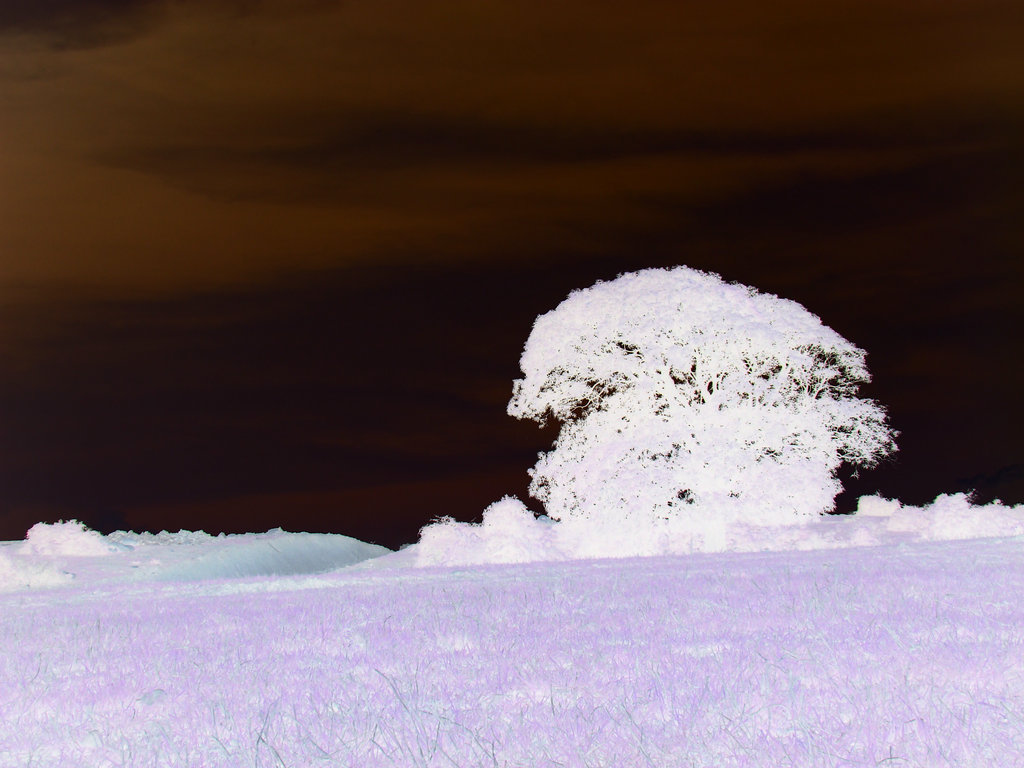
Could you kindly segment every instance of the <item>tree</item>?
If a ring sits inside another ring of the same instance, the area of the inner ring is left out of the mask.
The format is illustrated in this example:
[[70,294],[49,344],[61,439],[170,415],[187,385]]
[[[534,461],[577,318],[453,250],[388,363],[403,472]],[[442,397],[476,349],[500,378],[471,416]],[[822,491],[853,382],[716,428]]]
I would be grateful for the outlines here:
[[843,463],[870,467],[895,449],[894,434],[880,404],[856,396],[860,385],[870,380],[863,353],[799,304],[686,267],[642,270],[574,292],[554,310],[537,318],[520,360],[524,378],[515,382],[508,414],[545,423],[550,417],[563,425],[552,449],[531,469],[531,494],[542,502],[549,516],[565,524],[612,529],[655,538],[694,529],[694,525],[744,520],[760,524],[784,523],[796,516],[830,511],[841,486],[835,473]]

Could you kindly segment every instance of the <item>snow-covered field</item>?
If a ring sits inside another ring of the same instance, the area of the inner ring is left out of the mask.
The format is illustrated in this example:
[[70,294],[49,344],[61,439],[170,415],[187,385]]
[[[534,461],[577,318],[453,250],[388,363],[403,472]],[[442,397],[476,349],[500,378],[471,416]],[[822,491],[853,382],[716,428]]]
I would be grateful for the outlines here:
[[[340,766],[702,766],[887,766],[1024,767],[1024,537],[937,541],[907,535],[876,546],[414,569],[415,548],[368,560],[383,551],[343,537],[281,533],[225,537],[194,534],[98,536],[87,531],[40,526],[27,541],[0,547],[0,767]],[[836,521],[853,527],[879,520]]]

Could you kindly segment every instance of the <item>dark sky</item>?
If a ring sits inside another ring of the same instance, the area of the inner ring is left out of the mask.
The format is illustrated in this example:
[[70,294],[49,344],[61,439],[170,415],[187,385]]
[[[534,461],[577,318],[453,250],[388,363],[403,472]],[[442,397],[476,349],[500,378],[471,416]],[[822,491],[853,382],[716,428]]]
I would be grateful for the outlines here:
[[526,497],[527,470],[555,435],[504,415],[530,323],[575,289],[638,267],[688,264],[800,302],[867,352],[875,381],[866,393],[886,404],[901,435],[897,459],[848,483],[838,508],[850,509],[857,494],[877,491],[919,504],[941,493],[976,488],[980,499],[1024,503],[1022,332],[1024,325],[1024,6],[1017,0],[728,0],[376,2],[305,0],[6,0],[0,4],[0,539],[19,539],[34,521],[77,518],[97,528],[334,531],[396,547],[437,514],[472,519],[506,492]]

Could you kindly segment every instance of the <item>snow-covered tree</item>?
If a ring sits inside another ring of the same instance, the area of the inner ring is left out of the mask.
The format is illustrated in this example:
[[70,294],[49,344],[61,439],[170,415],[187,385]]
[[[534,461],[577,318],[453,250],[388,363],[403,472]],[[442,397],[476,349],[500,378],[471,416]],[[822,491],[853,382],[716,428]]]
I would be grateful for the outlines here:
[[[545,505],[548,516],[570,526],[577,522],[588,527],[655,537],[692,533],[696,526],[741,520],[764,525],[831,510],[841,486],[835,473],[843,463],[870,467],[896,447],[882,406],[857,396],[858,387],[869,380],[864,353],[799,304],[686,267],[639,271],[574,292],[554,310],[537,318],[520,360],[524,378],[516,380],[508,414],[544,423],[549,417],[563,423],[557,441],[532,469],[531,493]],[[653,540],[644,549],[659,549]]]

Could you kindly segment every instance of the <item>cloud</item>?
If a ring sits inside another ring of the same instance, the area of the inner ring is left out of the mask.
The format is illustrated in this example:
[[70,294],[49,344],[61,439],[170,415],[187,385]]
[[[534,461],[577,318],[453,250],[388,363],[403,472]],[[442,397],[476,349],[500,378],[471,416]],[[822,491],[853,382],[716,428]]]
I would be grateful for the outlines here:
[[0,7],[0,36],[27,36],[57,50],[97,48],[120,44],[154,30],[168,15],[192,8],[202,9],[226,19],[262,15],[276,19],[336,5],[334,0],[6,0]]
[[[101,2],[4,5],[0,89],[3,105],[0,207],[8,224],[0,235],[0,284],[64,281],[151,288],[263,279],[285,270],[398,258],[483,259],[499,248],[511,253],[592,252],[602,241],[633,238],[689,215],[690,207],[795,177],[853,175],[893,168],[1019,127],[1020,49],[997,18],[995,1],[926,9],[906,2],[889,9],[885,25],[860,4],[836,8],[794,1],[781,11],[742,1],[698,10],[677,4],[645,4],[626,13],[613,4],[561,6],[541,15],[518,3]],[[12,30],[62,34],[85,29],[77,45],[38,49]],[[145,33],[110,36],[105,30],[137,28]],[[84,45],[90,34],[108,43]]]
[[369,113],[355,109],[328,116],[295,116],[290,136],[260,136],[257,129],[241,139],[188,143],[172,140],[144,145],[130,143],[98,152],[94,158],[103,165],[152,175],[172,185],[215,198],[274,201],[299,205],[393,201],[402,206],[421,196],[423,183],[463,187],[464,195],[478,200],[482,187],[504,188],[510,197],[528,185],[541,194],[572,188],[577,195],[598,185],[622,187],[623,193],[647,187],[650,194],[677,189],[692,200],[717,195],[723,186],[737,187],[782,174],[789,176],[818,172],[867,173],[876,169],[920,162],[930,155],[962,151],[962,143],[912,130],[889,136],[851,129],[809,132],[699,132],[678,128],[619,128],[604,126],[544,126],[538,121],[497,120],[478,117],[389,112]]
[[0,35],[24,35],[41,40],[54,49],[95,48],[122,42],[145,32],[157,22],[163,4],[162,0],[6,0],[0,6]]

